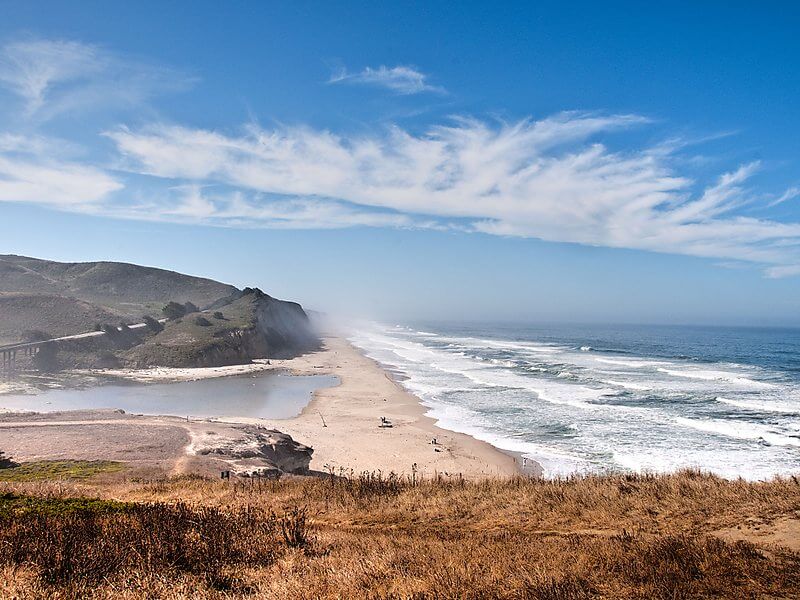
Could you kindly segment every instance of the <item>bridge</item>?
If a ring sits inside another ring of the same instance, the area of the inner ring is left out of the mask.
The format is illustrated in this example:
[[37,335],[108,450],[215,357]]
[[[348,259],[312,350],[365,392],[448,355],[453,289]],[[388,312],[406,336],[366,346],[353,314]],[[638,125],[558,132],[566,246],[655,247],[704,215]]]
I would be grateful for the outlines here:
[[[42,348],[48,345],[64,341],[104,336],[106,335],[106,331],[92,331],[83,333],[36,341],[18,343],[0,346],[0,373],[9,376],[15,372],[18,352],[22,356],[31,358],[40,352]],[[147,326],[147,323],[139,323],[127,326],[130,329],[139,329]],[[159,322],[163,323],[168,319],[160,319]],[[117,331],[122,331],[122,327],[116,327]]]
[[38,353],[41,347],[45,342],[38,342],[36,343],[24,343],[0,347],[0,353],[2,366],[1,371],[6,374],[12,374],[16,369],[17,352],[21,352],[23,356],[33,357]]

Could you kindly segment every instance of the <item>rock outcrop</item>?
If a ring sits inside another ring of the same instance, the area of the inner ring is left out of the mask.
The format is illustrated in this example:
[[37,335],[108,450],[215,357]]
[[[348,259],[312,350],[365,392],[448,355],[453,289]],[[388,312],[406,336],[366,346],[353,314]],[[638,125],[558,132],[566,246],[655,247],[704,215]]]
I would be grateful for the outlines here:
[[214,455],[224,459],[232,464],[236,473],[240,475],[262,475],[274,473],[286,473],[302,475],[309,473],[309,466],[314,449],[293,440],[291,436],[280,431],[251,426],[242,426],[235,428],[243,433],[241,437],[236,439],[207,437],[194,442],[194,453],[198,455]]
[[216,302],[198,315],[203,317],[204,325],[199,325],[192,315],[165,324],[164,330],[146,340],[124,356],[128,364],[139,368],[153,366],[184,367],[213,367],[247,363],[254,359],[277,358],[289,358],[318,347],[319,339],[305,312],[299,304],[276,299],[255,288],[246,288]]

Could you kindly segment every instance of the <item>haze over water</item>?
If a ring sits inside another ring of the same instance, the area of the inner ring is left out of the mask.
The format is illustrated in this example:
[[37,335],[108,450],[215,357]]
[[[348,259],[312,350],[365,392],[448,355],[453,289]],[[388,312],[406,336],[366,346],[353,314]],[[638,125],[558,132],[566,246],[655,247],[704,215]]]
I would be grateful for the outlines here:
[[474,435],[503,449],[521,452],[542,464],[547,476],[602,470],[667,471],[694,466],[730,478],[758,479],[800,472],[800,330],[669,326],[565,326],[428,324],[418,327],[374,325],[362,327],[350,339],[372,358],[402,374],[402,385],[421,398],[441,427]]

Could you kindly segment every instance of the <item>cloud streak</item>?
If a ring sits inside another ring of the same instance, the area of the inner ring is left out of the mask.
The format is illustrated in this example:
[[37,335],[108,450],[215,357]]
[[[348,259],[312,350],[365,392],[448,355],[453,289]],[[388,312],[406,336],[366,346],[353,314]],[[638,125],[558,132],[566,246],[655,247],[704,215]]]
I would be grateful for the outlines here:
[[438,225],[430,220],[416,219],[411,216],[390,211],[379,211],[369,210],[340,201],[290,197],[269,197],[259,194],[248,194],[241,191],[220,191],[211,186],[190,184],[175,186],[158,195],[148,194],[145,202],[130,206],[106,206],[104,215],[181,223],[196,223],[239,228],[300,229],[340,229],[360,226],[402,228],[434,228]]
[[[101,202],[114,192],[122,189],[124,184],[100,169],[73,162],[44,159],[36,155],[25,156],[13,153],[0,153],[0,202],[20,202],[40,204],[67,210],[80,210],[84,211],[99,210]],[[28,148],[20,147],[24,151]]]
[[9,42],[0,48],[0,85],[18,97],[23,103],[23,117],[45,121],[65,113],[95,109],[99,107],[128,108],[140,105],[156,94],[186,89],[192,85],[194,79],[177,71],[118,56],[97,46],[66,40],[49,40],[30,38]]
[[[800,224],[742,217],[735,210],[754,199],[745,185],[761,166],[757,163],[745,164],[697,192],[692,178],[677,173],[671,165],[671,153],[660,146],[616,153],[593,138],[647,123],[639,116],[566,113],[544,119],[495,124],[464,118],[417,135],[396,127],[372,136],[341,136],[327,131],[295,126],[270,130],[251,128],[244,135],[232,136],[206,130],[160,125],[137,131],[122,128],[108,132],[131,171],[159,178],[230,186],[251,193],[248,210],[238,216],[245,221],[260,211],[275,211],[274,195],[315,207],[318,218],[308,220],[309,226],[321,227],[326,218],[322,206],[358,206],[357,215],[383,210],[394,217],[413,215],[403,226],[455,226],[478,232],[750,262],[768,265],[770,277],[791,273],[800,260]],[[220,218],[225,212],[213,211],[204,218]],[[382,215],[377,226],[394,225]],[[362,218],[352,224],[369,224]]]
[[445,93],[444,88],[427,83],[428,76],[411,66],[401,66],[389,67],[382,65],[377,68],[367,67],[358,73],[350,73],[343,69],[332,76],[328,82],[332,84],[356,84],[367,85],[385,88],[402,95],[412,95],[426,92],[435,93]]

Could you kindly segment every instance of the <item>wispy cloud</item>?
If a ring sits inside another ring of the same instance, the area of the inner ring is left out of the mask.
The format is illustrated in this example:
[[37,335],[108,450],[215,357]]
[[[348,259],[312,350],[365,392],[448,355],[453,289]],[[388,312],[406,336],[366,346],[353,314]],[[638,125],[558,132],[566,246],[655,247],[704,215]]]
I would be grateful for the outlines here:
[[411,66],[402,66],[389,67],[382,65],[377,68],[367,67],[360,72],[350,73],[343,69],[333,74],[328,83],[343,83],[368,85],[382,87],[403,95],[411,95],[425,92],[440,93],[446,92],[443,87],[428,84],[428,76]]
[[786,265],[771,267],[767,268],[765,272],[767,277],[774,279],[778,279],[800,275],[800,264],[796,264],[792,265]]
[[[268,130],[253,128],[239,136],[173,126],[153,126],[139,132],[121,128],[108,133],[132,171],[170,180],[223,184],[255,194],[239,218],[246,221],[259,211],[286,210],[286,205],[274,204],[273,195],[293,198],[292,206],[314,207],[316,218],[308,220],[309,226],[323,227],[326,206],[358,206],[358,215],[387,210],[394,220],[405,215],[426,216],[405,221],[408,226],[457,226],[485,233],[612,247],[629,248],[763,264],[771,268],[771,277],[790,272],[800,261],[800,224],[741,217],[736,208],[754,200],[746,185],[761,166],[757,163],[745,164],[695,193],[696,182],[672,167],[671,154],[661,146],[617,153],[592,140],[595,136],[647,123],[640,116],[567,113],[544,119],[495,124],[464,118],[417,135],[396,127],[372,136],[340,136],[328,131],[299,127]],[[392,225],[382,215],[379,225]]]
[[141,201],[127,204],[108,204],[99,208],[97,214],[143,220],[202,224],[226,227],[246,228],[293,229],[340,229],[360,226],[402,228],[435,228],[440,226],[436,222],[391,211],[377,211],[340,201],[309,198],[269,197],[262,194],[247,193],[240,190],[230,191],[215,190],[213,186],[189,184],[174,186],[156,193],[136,194],[142,197]]
[[[106,107],[139,106],[155,93],[188,86],[191,78],[169,69],[125,58],[95,46],[71,41],[24,39],[0,47],[0,89],[16,96],[23,126],[16,132],[0,132],[0,202],[30,202],[72,211],[137,219],[200,223],[231,227],[338,228],[355,226],[437,228],[705,257],[728,263],[758,265],[772,278],[800,275],[800,223],[750,217],[754,205],[763,213],[800,196],[798,186],[772,196],[752,188],[761,166],[757,161],[740,165],[710,181],[700,182],[682,153],[688,141],[678,138],[645,146],[614,148],[613,133],[649,124],[642,116],[571,112],[512,122],[493,122],[458,117],[420,133],[394,126],[355,136],[301,126],[268,129],[252,126],[234,134],[158,123],[140,128],[114,127],[105,133],[118,152],[96,164],[75,145],[39,134],[54,116]],[[444,91],[429,83],[426,75],[409,66],[383,67],[333,76],[330,82],[378,85],[402,94]]]
[[768,204],[768,207],[773,207],[795,198],[800,197],[800,187],[791,187],[778,197],[774,200]]
[[65,112],[90,110],[102,106],[115,108],[137,106],[157,93],[184,89],[191,85],[193,78],[179,72],[117,55],[97,46],[68,40],[52,40],[29,38],[6,43],[0,50],[0,85],[19,97],[23,104],[22,114],[26,117],[47,120]]
[[32,203],[70,210],[98,210],[100,202],[106,199],[111,193],[122,189],[123,184],[103,170],[74,162],[49,158],[60,154],[45,138],[26,139],[0,135],[0,202],[21,202]]

